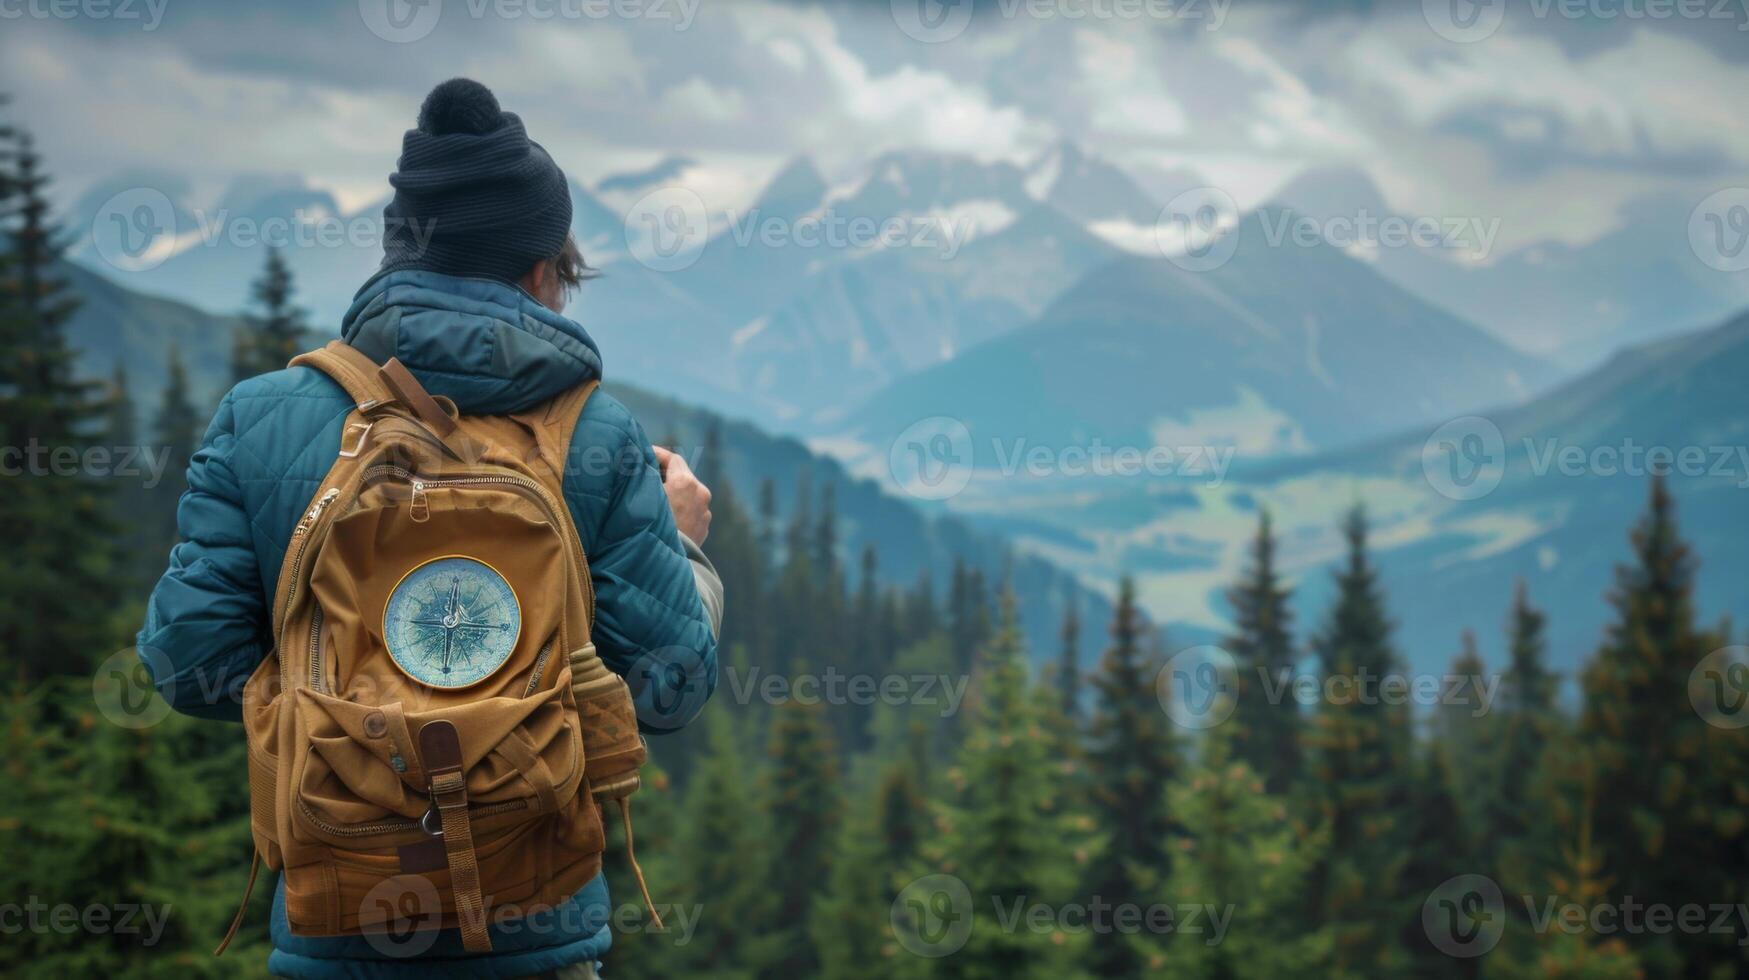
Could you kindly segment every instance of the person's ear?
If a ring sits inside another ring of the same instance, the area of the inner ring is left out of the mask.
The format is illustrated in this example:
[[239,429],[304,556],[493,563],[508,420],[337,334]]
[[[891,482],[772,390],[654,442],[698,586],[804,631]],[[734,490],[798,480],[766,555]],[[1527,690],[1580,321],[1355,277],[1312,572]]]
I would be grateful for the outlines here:
[[553,274],[552,263],[546,259],[535,263],[521,279],[519,285],[532,296],[538,299],[543,299],[543,289],[547,286],[547,281]]

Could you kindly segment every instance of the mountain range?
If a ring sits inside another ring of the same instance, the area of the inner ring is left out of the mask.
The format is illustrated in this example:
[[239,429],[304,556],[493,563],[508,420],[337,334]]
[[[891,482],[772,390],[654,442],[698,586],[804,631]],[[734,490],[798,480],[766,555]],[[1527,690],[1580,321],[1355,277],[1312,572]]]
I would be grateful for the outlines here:
[[1569,675],[1600,641],[1615,567],[1631,558],[1628,533],[1644,509],[1652,471],[1665,469],[1683,528],[1698,557],[1697,608],[1705,620],[1749,615],[1749,560],[1736,545],[1749,531],[1749,423],[1740,379],[1749,368],[1749,313],[1714,327],[1625,350],[1603,365],[1526,403],[1410,428],[1393,436],[1305,457],[1240,460],[1220,479],[1066,479],[1016,494],[974,483],[958,508],[984,526],[1094,583],[1121,567],[1138,575],[1144,605],[1183,636],[1219,636],[1228,615],[1222,592],[1238,576],[1259,509],[1267,507],[1281,537],[1281,565],[1297,584],[1294,606],[1301,638],[1320,625],[1332,591],[1327,569],[1342,555],[1337,525],[1345,509],[1363,502],[1373,525],[1373,544],[1401,653],[1417,672],[1440,672],[1450,663],[1464,629],[1475,629],[1489,663],[1503,663],[1503,623],[1516,581],[1525,581],[1533,601],[1547,609],[1551,663]]
[[[846,525],[896,550],[890,574],[940,565],[954,548],[980,549],[992,575],[1004,542],[1108,595],[1123,571],[1139,576],[1148,610],[1181,637],[1217,636],[1225,623],[1220,592],[1233,578],[1258,505],[1277,511],[1287,560],[1302,574],[1301,622],[1311,622],[1323,598],[1324,576],[1306,573],[1336,557],[1338,513],[1358,499],[1372,507],[1408,654],[1419,667],[1442,664],[1463,625],[1487,629],[1515,575],[1548,597],[1561,662],[1572,663],[1594,639],[1609,570],[1644,492],[1644,480],[1524,477],[1525,453],[1508,462],[1501,486],[1482,501],[1454,501],[1436,493],[1418,455],[1435,426],[1479,412],[1513,440],[1558,440],[1583,452],[1629,440],[1736,439],[1729,390],[1692,352],[1705,349],[1742,369],[1731,329],[1674,335],[1749,304],[1749,274],[1719,274],[1696,261],[1684,231],[1689,205],[1671,196],[1631,204],[1621,229],[1584,246],[1541,243],[1473,260],[1443,248],[1369,248],[1288,233],[1302,218],[1399,217],[1360,171],[1310,170],[1216,240],[1231,256],[1211,266],[1179,261],[1160,246],[1158,202],[1122,168],[1061,142],[1025,165],[898,150],[831,180],[804,157],[788,162],[745,210],[704,214],[705,236],[660,269],[640,260],[639,198],[683,186],[691,161],[679,157],[571,190],[574,231],[600,277],[586,285],[568,310],[601,341],[609,381],[633,394],[654,433],[668,423],[694,438],[703,418],[732,418],[750,446],[747,480],[775,476],[784,492],[802,458],[858,502]],[[242,178],[206,213],[171,175],[124,174],[84,195],[71,223],[88,228],[72,257],[120,283],[76,269],[89,303],[74,330],[97,372],[125,359],[143,402],[172,338],[191,360],[203,396],[217,394],[234,320],[194,309],[242,310],[263,251],[226,231],[300,218],[368,230],[383,201],[343,215],[330,197],[295,178]],[[944,503],[905,500],[891,470],[904,433],[923,419],[958,423],[971,438],[967,489]],[[381,254],[366,234],[359,241],[287,250],[301,298],[319,328],[332,329]],[[135,273],[103,264],[126,225],[105,210],[119,189],[161,191],[178,234],[162,263]],[[1092,447],[1194,451],[1222,461],[1220,472],[1151,472],[1130,480],[1061,472],[1066,453]],[[1720,534],[1742,525],[1715,481],[1682,479],[1676,489],[1693,525]],[[1042,610],[1028,627],[1038,647],[1058,584],[1041,570],[1021,605]],[[1710,609],[1733,609],[1717,578],[1703,576]],[[1191,185],[1194,174],[1151,175],[1149,187]],[[1044,469],[1016,468],[1016,454],[1043,449]],[[1708,563],[1736,568],[1702,544]],[[1604,363],[1600,351],[1639,344]]]

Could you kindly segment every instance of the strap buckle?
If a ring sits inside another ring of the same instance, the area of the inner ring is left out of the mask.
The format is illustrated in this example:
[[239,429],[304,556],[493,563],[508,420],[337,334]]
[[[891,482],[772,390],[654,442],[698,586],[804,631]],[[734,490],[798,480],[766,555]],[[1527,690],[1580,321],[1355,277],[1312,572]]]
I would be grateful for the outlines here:
[[342,458],[355,458],[360,455],[370,432],[375,423],[375,419],[365,422],[348,422],[343,430],[340,450],[338,455]]

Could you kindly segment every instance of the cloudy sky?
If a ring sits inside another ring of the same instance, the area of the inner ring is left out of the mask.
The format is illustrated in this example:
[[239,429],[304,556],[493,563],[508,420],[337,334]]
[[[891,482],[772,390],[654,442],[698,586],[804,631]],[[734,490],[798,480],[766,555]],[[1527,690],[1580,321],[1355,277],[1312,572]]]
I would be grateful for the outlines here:
[[1024,162],[1064,137],[1124,166],[1163,195],[1191,172],[1253,205],[1309,166],[1364,168],[1400,213],[1499,216],[1502,247],[1552,239],[1580,245],[1619,226],[1622,207],[1638,197],[1673,191],[1698,199],[1718,188],[1749,185],[1749,127],[1741,106],[1749,87],[1749,0],[1527,0],[1504,9],[1485,0],[1296,4],[1216,0],[978,0],[911,0],[815,5],[738,0],[394,0],[206,3],[172,0],[0,0],[0,90],[15,93],[14,114],[35,130],[67,198],[124,171],[174,172],[208,200],[241,174],[296,174],[356,208],[379,197],[423,92],[442,78],[465,73],[488,83],[570,173],[588,182],[681,152],[698,162],[688,181],[716,207],[742,206],[786,160],[805,153],[833,180],[850,180],[874,153],[914,147]]

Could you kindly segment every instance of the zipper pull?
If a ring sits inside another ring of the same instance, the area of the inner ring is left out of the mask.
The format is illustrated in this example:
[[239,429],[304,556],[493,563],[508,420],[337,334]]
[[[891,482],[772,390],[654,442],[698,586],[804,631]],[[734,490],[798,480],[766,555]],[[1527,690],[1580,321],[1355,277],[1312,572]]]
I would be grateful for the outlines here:
[[308,532],[326,507],[339,495],[340,490],[337,486],[329,489],[320,497],[294,529],[293,537],[297,538]]
[[426,492],[426,485],[422,480],[414,479],[411,485],[411,497],[409,515],[414,522],[423,523],[429,519],[429,507]]

